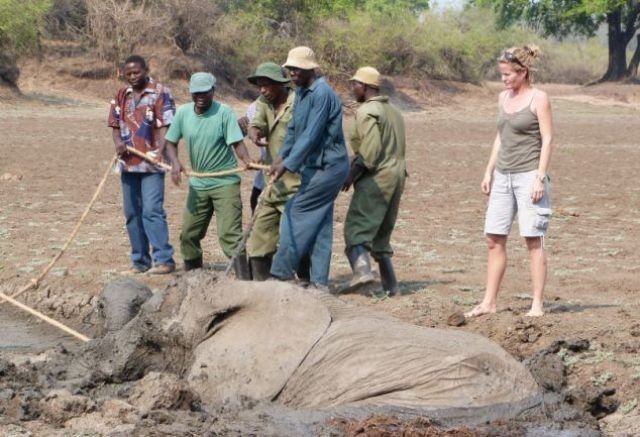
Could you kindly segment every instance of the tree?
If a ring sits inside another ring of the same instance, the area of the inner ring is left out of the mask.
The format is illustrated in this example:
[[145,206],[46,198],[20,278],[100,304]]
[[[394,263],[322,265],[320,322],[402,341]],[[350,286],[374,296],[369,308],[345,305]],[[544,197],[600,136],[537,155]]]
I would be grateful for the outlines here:
[[8,85],[15,88],[19,75],[19,70],[16,64],[16,59],[36,47],[39,39],[40,33],[44,25],[44,17],[50,6],[50,0],[0,0],[0,84]]
[[536,27],[548,36],[553,35],[561,38],[571,34],[589,36],[593,36],[602,23],[606,23],[608,31],[608,46],[609,52],[608,69],[600,81],[614,81],[636,76],[640,59],[640,43],[627,65],[627,48],[640,27],[640,0],[477,0],[473,3],[479,6],[487,6],[493,8],[498,14],[501,26],[507,26],[524,21]]

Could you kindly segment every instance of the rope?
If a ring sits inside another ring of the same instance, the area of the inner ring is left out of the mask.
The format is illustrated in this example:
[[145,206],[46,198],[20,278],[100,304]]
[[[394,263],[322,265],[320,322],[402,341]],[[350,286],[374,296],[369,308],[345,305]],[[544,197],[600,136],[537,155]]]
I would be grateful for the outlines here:
[[[110,162],[94,194],[61,250],[58,252],[50,262],[36,278],[32,278],[29,283],[9,297],[0,291],[0,298],[21,309],[60,329],[85,342],[91,340],[82,334],[47,316],[13,299],[33,288],[37,288],[42,280],[49,272],[65,252],[73,240],[94,204],[103,188],[107,180],[113,166],[117,161],[119,155],[115,155]],[[249,169],[254,169],[261,170],[270,168],[266,165],[255,164],[251,164],[246,167],[240,167],[213,173],[201,173],[184,171],[188,176],[199,177],[216,177],[243,172]],[[159,167],[170,170],[172,168],[168,164],[162,163],[133,148],[127,147],[129,152],[146,160]],[[240,251],[244,248],[248,234],[255,221],[254,217],[245,237],[243,238]],[[237,253],[232,259],[232,261],[237,257]],[[270,184],[266,189],[270,189]],[[226,274],[230,268],[228,266]]]
[[[243,172],[250,169],[257,170],[268,170],[271,166],[260,164],[251,163],[245,167],[237,167],[233,169],[229,169],[210,173],[203,173],[184,170],[183,171],[187,176],[199,178],[214,177],[219,177]],[[128,152],[145,160],[160,168],[171,171],[172,166],[166,163],[161,162],[134,148],[127,147]]]
[[39,318],[47,323],[54,326],[79,339],[84,342],[90,341],[91,339],[80,333],[55,320],[15,300],[11,297],[4,294],[5,293],[0,292],[0,298],[9,303]]
[[0,292],[0,298],[24,311],[29,313],[79,339],[86,342],[91,340],[82,334],[51,318],[15,300],[14,298],[33,288],[37,288],[41,280],[45,277],[55,264],[61,257],[74,239],[78,231],[98,197],[106,182],[113,166],[116,162],[119,156],[115,155],[111,160],[94,194],[77,223],[67,240],[61,249],[50,262],[36,278],[32,278],[29,283],[12,295],[8,296]]
[[40,282],[48,273],[57,261],[59,260],[75,237],[78,231],[103,188],[105,184],[113,166],[119,157],[116,155],[111,160],[93,196],[67,240],[60,251],[54,257],[48,265],[43,270],[38,277],[31,279],[29,284],[25,285],[22,289],[11,295],[11,298],[15,298],[32,288],[37,288]]

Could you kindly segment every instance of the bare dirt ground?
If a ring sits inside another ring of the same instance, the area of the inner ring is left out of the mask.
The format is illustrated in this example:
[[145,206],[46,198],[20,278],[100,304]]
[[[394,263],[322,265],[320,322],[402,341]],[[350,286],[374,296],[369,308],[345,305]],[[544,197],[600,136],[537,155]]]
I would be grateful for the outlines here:
[[[588,339],[590,348],[574,355],[560,350],[568,377],[568,388],[616,389],[617,412],[600,419],[600,428],[608,435],[637,435],[640,431],[640,302],[640,255],[637,250],[640,233],[640,187],[635,183],[640,161],[640,111],[640,87],[631,85],[606,85],[591,87],[539,85],[552,96],[557,147],[552,160],[552,197],[554,212],[548,238],[549,276],[545,302],[547,314],[538,320],[523,317],[530,304],[529,277],[525,246],[514,228],[509,245],[510,259],[496,314],[472,320],[458,328],[480,333],[496,341],[517,358],[526,359],[558,340]],[[467,310],[482,299],[486,251],[482,230],[486,200],[478,188],[495,131],[497,83],[480,87],[461,86],[449,91],[444,85],[399,88],[407,125],[409,178],[394,238],[396,269],[406,295],[392,298],[381,296],[376,289],[341,296],[347,301],[374,308],[420,326],[446,327],[449,314]],[[51,82],[35,72],[20,83],[26,98],[3,98],[0,107],[0,129],[4,138],[0,149],[0,289],[10,294],[36,276],[62,246],[93,193],[114,151],[106,123],[107,104],[116,82]],[[128,244],[121,207],[120,183],[112,176],[73,244],[39,288],[24,295],[22,300],[86,333],[92,330],[82,321],[90,311],[93,297],[111,280],[128,267]],[[348,263],[343,254],[343,224],[350,194],[339,195],[335,219],[332,277],[335,287],[348,278]],[[172,243],[177,247],[187,184],[176,188],[167,181],[166,203]],[[214,226],[204,240],[205,260],[217,269],[227,263],[217,243]],[[244,220],[248,223],[251,174],[243,179]],[[139,276],[151,289],[164,287],[171,278]],[[240,115],[246,104],[224,95],[220,99],[231,103]],[[179,103],[185,103],[185,92],[177,92]],[[173,87],[185,89],[184,82]],[[4,303],[0,312],[9,311]]]

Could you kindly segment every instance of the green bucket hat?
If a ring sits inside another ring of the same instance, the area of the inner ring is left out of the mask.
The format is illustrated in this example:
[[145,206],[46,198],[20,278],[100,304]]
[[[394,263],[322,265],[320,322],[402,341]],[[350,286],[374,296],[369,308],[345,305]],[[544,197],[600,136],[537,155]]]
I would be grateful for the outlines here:
[[249,82],[255,85],[258,78],[266,78],[278,83],[287,83],[291,80],[283,74],[282,68],[278,65],[272,62],[267,62],[259,65],[256,69],[253,75],[252,75],[247,78]]

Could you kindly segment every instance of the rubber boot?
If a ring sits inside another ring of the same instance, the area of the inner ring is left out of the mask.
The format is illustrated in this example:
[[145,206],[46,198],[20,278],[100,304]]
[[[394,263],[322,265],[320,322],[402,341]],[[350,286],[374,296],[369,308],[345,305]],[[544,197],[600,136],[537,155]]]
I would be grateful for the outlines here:
[[270,272],[272,261],[270,256],[266,256],[262,257],[250,257],[250,265],[252,277],[254,281],[264,281],[271,278]]
[[350,287],[355,287],[369,283],[374,281],[374,277],[371,270],[371,264],[367,248],[361,245],[358,245],[348,249],[347,256],[353,272],[353,276],[350,282]]
[[379,259],[378,262],[383,289],[387,292],[389,296],[393,296],[399,293],[400,291],[399,285],[397,281],[392,262],[390,257],[384,256]]
[[303,283],[302,285],[309,284],[310,282],[310,275],[311,261],[309,255],[305,255],[301,260],[298,268],[296,272],[299,281]]
[[235,274],[237,280],[251,280],[251,273],[247,259],[245,254],[241,254],[234,259],[233,266]]
[[184,267],[185,271],[188,271],[196,269],[201,269],[203,266],[203,262],[202,257],[201,257],[190,260],[184,260]]

